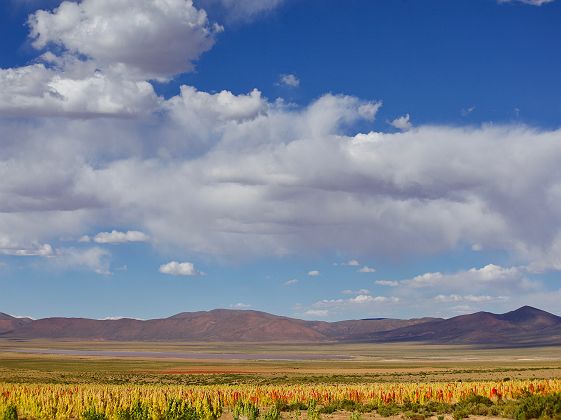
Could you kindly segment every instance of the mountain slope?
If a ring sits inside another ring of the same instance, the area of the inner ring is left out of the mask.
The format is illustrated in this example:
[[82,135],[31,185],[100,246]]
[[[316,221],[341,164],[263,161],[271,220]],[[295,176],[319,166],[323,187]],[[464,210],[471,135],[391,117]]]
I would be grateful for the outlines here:
[[459,316],[444,320],[438,320],[417,325],[400,328],[385,332],[372,334],[368,339],[378,342],[399,341],[421,341],[439,343],[470,344],[561,344],[561,317],[549,313],[529,306],[525,306],[516,310],[503,314],[495,314],[487,312],[479,312],[472,314]]
[[307,321],[274,315],[259,311],[218,309],[206,312],[185,312],[164,319],[142,320],[131,319],[97,320],[78,318],[49,318],[37,320],[19,319],[0,313],[0,337],[31,339],[36,338],[131,341],[147,341],[282,342],[384,342],[412,341],[417,342],[463,344],[514,345],[533,345],[550,344],[561,345],[561,317],[530,307],[523,307],[514,311],[503,314],[480,312],[448,319],[428,318],[406,320],[386,319],[368,319],[333,322],[317,321]]
[[21,327],[6,336],[22,338],[65,338],[132,341],[165,340],[192,341],[319,341],[327,339],[324,335],[308,327],[304,321],[281,317],[261,312],[253,311],[214,310],[206,312],[183,313],[164,319],[157,319],[144,321],[132,319],[104,320],[95,320],[79,318],[51,318],[41,319]]
[[373,333],[426,322],[426,320],[393,320],[389,319],[344,321],[339,322],[307,321],[274,315],[263,312],[248,310],[234,310],[219,309],[210,311],[180,313],[165,319],[142,320],[128,319],[106,320],[96,320],[80,318],[45,318],[23,325],[3,336],[8,337],[29,338],[82,339],[133,341],[168,340],[177,341],[218,341],[307,342],[340,341],[361,337],[366,333]]
[[0,312],[0,334],[11,331],[20,327],[32,321],[30,318],[24,318],[14,317],[10,315]]

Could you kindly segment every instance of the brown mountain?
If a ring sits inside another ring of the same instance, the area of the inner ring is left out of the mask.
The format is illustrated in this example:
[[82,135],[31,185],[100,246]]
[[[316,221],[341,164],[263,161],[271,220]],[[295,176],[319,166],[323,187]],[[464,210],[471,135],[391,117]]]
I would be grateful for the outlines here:
[[367,334],[418,324],[433,319],[413,320],[393,320],[389,319],[344,321],[338,322],[307,321],[274,315],[263,312],[248,310],[234,310],[219,309],[211,311],[184,312],[165,319],[141,320],[129,319],[105,320],[96,320],[80,318],[50,318],[40,319],[11,329],[0,336],[15,338],[91,339],[98,340],[143,341],[157,340],[188,341],[304,342],[341,341],[360,338]]
[[6,332],[11,331],[24,325],[32,321],[30,318],[22,318],[14,317],[10,315],[0,312],[0,334]]
[[0,332],[0,337],[15,338],[39,338],[130,341],[204,341],[225,342],[229,341],[256,342],[318,342],[337,341],[384,342],[411,341],[437,343],[504,345],[561,344],[561,317],[530,307],[523,307],[517,310],[503,314],[480,312],[448,319],[428,318],[406,320],[386,319],[370,319],[333,322],[307,321],[274,315],[258,311],[217,309],[211,311],[181,313],[165,319],[141,320],[130,319],[100,320],[77,318],[49,318],[37,320],[21,320],[1,314],[0,321],[7,320]]
[[472,314],[459,316],[444,320],[438,320],[416,325],[373,334],[365,338],[372,341],[382,342],[395,341],[418,341],[438,343],[471,344],[515,345],[534,344],[561,344],[561,317],[549,313],[529,306],[525,306],[516,310],[502,314],[495,314],[487,312],[479,312]]

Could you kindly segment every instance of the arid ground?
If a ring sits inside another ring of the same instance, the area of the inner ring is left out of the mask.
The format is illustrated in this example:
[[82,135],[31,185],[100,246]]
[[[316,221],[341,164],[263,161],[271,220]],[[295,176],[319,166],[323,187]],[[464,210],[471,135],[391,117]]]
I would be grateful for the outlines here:
[[0,340],[0,382],[109,383],[133,382],[138,383],[199,384],[226,383],[320,383],[413,382],[522,379],[561,378],[561,350],[557,347],[519,348],[479,348],[471,346],[453,346],[410,344],[271,344],[202,343],[198,344],[162,343],[91,342],[31,340],[27,341]]

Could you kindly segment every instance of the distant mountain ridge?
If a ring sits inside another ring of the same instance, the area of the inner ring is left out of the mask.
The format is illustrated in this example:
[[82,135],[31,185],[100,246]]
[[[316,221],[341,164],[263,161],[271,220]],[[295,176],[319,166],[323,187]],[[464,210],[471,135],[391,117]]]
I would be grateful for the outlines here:
[[437,320],[414,326],[400,328],[382,333],[376,333],[366,339],[372,341],[381,342],[404,341],[423,341],[439,343],[462,344],[516,344],[520,345],[535,344],[561,344],[561,317],[529,306],[525,306],[516,310],[502,314],[495,314],[488,312],[479,312],[467,315],[463,315],[443,320]]
[[107,340],[124,341],[249,342],[371,342],[375,343],[412,341],[417,342],[463,344],[516,345],[561,345],[561,317],[528,306],[503,314],[482,312],[454,317],[449,319],[433,318],[411,319],[407,320],[379,318],[331,322],[302,320],[251,310],[237,310],[219,309],[208,311],[179,313],[168,318],[147,320],[139,320],[127,318],[102,320],[57,317],[34,320],[27,318],[16,318],[0,312],[0,337],[24,339],[44,338],[51,339]]
[[10,315],[0,312],[0,334],[7,331],[11,331],[16,329],[32,321],[32,319],[23,317],[14,317]]

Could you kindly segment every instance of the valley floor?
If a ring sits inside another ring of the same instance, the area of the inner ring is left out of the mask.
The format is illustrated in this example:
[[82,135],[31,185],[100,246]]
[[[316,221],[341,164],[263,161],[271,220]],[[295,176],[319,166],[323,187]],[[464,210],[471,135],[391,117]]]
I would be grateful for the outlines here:
[[[0,339],[0,410],[18,409],[14,401],[23,401],[27,406],[19,407],[20,413],[39,408],[46,394],[52,394],[43,404],[55,404],[60,414],[62,397],[71,405],[92,401],[92,411],[105,406],[98,395],[112,395],[111,400],[133,409],[135,402],[127,395],[138,395],[138,401],[150,401],[154,393],[162,395],[158,410],[162,411],[170,395],[212,405],[203,394],[208,391],[208,398],[223,399],[222,419],[233,419],[233,408],[245,410],[240,417],[251,419],[252,404],[262,404],[260,418],[269,420],[294,419],[364,420],[377,418],[450,420],[478,414],[513,416],[519,408],[511,398],[531,398],[520,403],[530,407],[551,404],[561,410],[561,347],[514,348],[506,349],[414,344],[293,344],[243,343],[95,342]],[[278,397],[283,402],[276,414],[270,412],[272,402]],[[318,399],[317,411],[309,412],[309,403]],[[200,414],[208,408],[198,406],[200,418],[212,418],[210,414]],[[293,394],[300,398],[297,404],[287,403]],[[106,419],[121,418],[111,413]],[[473,391],[478,397],[470,400]]]

